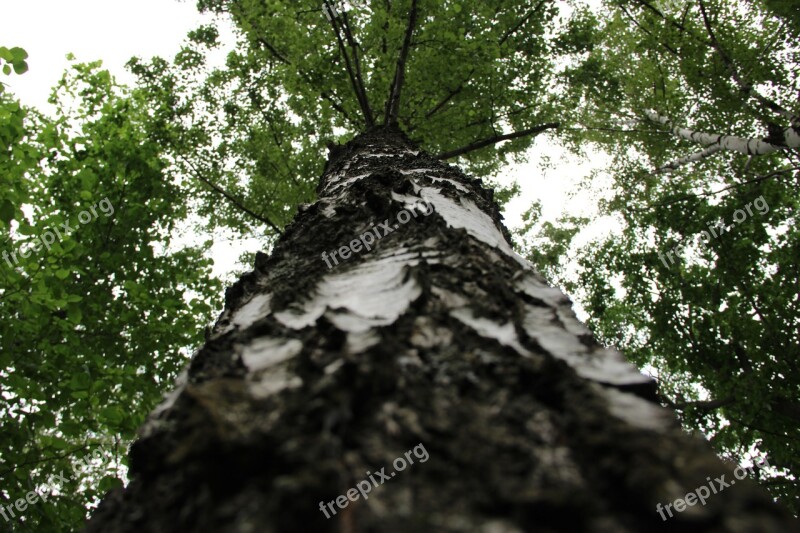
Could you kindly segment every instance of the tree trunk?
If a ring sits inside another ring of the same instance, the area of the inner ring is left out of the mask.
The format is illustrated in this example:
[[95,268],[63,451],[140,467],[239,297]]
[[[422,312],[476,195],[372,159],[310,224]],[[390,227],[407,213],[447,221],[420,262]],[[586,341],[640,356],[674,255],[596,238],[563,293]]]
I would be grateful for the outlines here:
[[270,256],[259,254],[253,272],[244,275],[226,294],[226,308],[173,393],[153,413],[130,450],[130,485],[107,496],[86,528],[88,532],[207,532],[381,531],[492,532],[791,531],[791,519],[752,482],[741,481],[678,513],[663,520],[657,509],[721,476],[733,485],[733,469],[719,461],[705,441],[682,434],[671,412],[657,405],[654,383],[628,364],[618,352],[600,347],[572,312],[568,298],[547,284],[512,248],[491,193],[457,169],[418,151],[401,132],[377,127],[344,146],[334,148],[318,189],[319,201],[302,208]]

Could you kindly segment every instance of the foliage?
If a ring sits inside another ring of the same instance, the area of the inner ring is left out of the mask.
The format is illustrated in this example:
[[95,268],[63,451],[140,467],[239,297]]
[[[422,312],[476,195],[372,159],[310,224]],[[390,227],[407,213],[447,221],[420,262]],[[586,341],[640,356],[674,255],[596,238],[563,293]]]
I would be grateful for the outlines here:
[[[0,442],[0,503],[11,504],[32,490],[39,489],[58,472],[72,473],[72,463],[97,449],[103,457],[79,468],[69,483],[57,483],[47,504],[31,505],[14,525],[18,531],[71,531],[83,522],[87,505],[120,480],[126,445],[186,360],[186,348],[198,344],[203,322],[207,321],[220,285],[209,277],[210,260],[203,258],[204,246],[172,249],[171,240],[177,224],[187,215],[187,193],[178,186],[153,132],[140,93],[123,90],[99,64],[75,65],[55,89],[51,100],[57,108],[53,117],[23,107],[6,92],[0,94],[0,247],[4,259],[0,265],[0,356],[2,435]],[[34,246],[45,233],[55,235],[54,227],[64,231],[50,246]],[[80,221],[81,213],[90,213],[93,206],[97,215]]]
[[[276,186],[291,180],[290,165],[303,188],[315,183],[321,167],[302,167],[302,162],[324,160],[323,148],[330,142],[343,142],[365,128],[365,120],[343,60],[343,50],[357,62],[374,122],[381,123],[408,21],[411,2],[373,2],[343,13],[339,22],[341,45],[317,0],[261,2],[216,0],[199,2],[201,9],[230,14],[240,32],[235,50],[229,54],[225,68],[212,70],[198,86],[179,85],[178,93],[194,104],[193,112],[211,109],[220,112],[219,139],[255,139],[258,143],[248,155],[248,161],[261,153],[271,171],[261,179]],[[504,132],[517,131],[556,120],[558,100],[548,92],[559,56],[551,52],[547,33],[556,31],[557,3],[547,0],[532,5],[514,0],[492,4],[469,0],[444,4],[426,0],[418,2],[417,11],[427,14],[414,29],[401,100],[399,124],[432,153],[446,152]],[[473,152],[463,162],[475,173],[484,177],[499,168],[506,155],[530,147],[531,136]],[[185,50],[193,69],[204,55],[198,48],[214,43],[213,29],[204,28],[193,34],[194,44]],[[148,76],[158,65],[139,65],[141,74],[153,80],[163,79],[164,71]],[[238,191],[244,196],[258,200],[255,191]],[[176,56],[175,66],[185,70],[187,63]],[[241,154],[244,150],[234,147],[226,155]],[[290,155],[286,149],[286,139],[294,141]],[[181,77],[176,68],[169,75]],[[280,162],[291,157],[289,166]]]
[[[696,131],[769,139],[792,122],[777,107],[798,113],[798,33],[789,20],[779,18],[760,4],[719,0],[658,2],[616,0],[607,2],[608,12],[593,25],[582,24],[572,32],[583,44],[584,58],[569,67],[575,121],[584,126],[566,139],[577,148],[593,141],[604,146],[612,159],[608,171],[614,179],[613,191],[603,200],[603,214],[615,217],[623,230],[582,247],[571,246],[575,226],[564,226],[562,235],[548,228],[540,238],[577,256],[576,277],[565,276],[566,255],[553,262],[550,254],[530,254],[555,281],[567,287],[588,312],[592,329],[604,342],[621,347],[636,364],[657,373],[665,403],[677,407],[686,428],[704,431],[720,453],[739,462],[754,452],[766,454],[777,468],[764,483],[774,495],[797,513],[800,509],[797,477],[800,472],[800,402],[798,269],[800,247],[797,220],[800,153],[787,149],[757,158],[723,152],[668,172],[653,170],[702,148],[647,120],[645,111],[653,108],[679,125]],[[688,246],[686,256],[673,262],[667,254],[679,244]],[[720,221],[731,227],[723,234],[708,231]],[[769,208],[753,209],[754,202]]]
[[[7,76],[13,74],[11,73],[22,74],[28,70],[28,66],[26,60],[28,56],[27,52],[23,49],[18,47],[13,47],[10,49],[0,45],[0,64],[2,72]],[[3,84],[0,82],[0,92],[3,92]]]
[[[710,16],[704,21],[698,1],[609,0],[595,11],[577,1],[373,0],[328,20],[318,0],[199,0],[200,9],[227,15],[236,25],[236,47],[222,61],[219,31],[213,24],[196,29],[173,59],[134,59],[128,65],[139,81],[135,90],[120,88],[99,64],[77,65],[54,92],[55,116],[23,108],[5,92],[0,92],[0,252],[17,252],[54,226],[73,221],[80,211],[107,197],[115,213],[82,225],[49,249],[40,248],[12,267],[0,263],[0,375],[3,379],[0,500],[18,499],[89,447],[100,447],[107,457],[78,476],[104,477],[100,484],[71,481],[49,504],[30,507],[23,528],[63,531],[81,522],[86,504],[115,483],[124,445],[180,367],[187,348],[198,345],[201,322],[207,320],[220,284],[209,277],[208,245],[182,248],[174,237],[177,229],[199,219],[203,230],[225,229],[261,239],[266,250],[290,221],[299,204],[310,202],[329,147],[391,117],[393,95],[399,94],[398,124],[428,152],[458,154],[458,163],[474,175],[488,179],[508,161],[520,161],[537,133],[558,128],[562,139],[576,149],[597,142],[613,155],[614,188],[603,204],[605,214],[618,216],[623,233],[589,245],[578,254],[578,279],[570,279],[566,265],[585,219],[569,215],[556,224],[540,224],[536,207],[529,212],[527,234],[539,227],[542,234],[528,242],[531,258],[582,302],[600,339],[624,348],[638,365],[657,369],[665,400],[681,408],[685,427],[704,430],[721,452],[738,458],[755,447],[781,468],[769,489],[791,506],[796,501],[798,389],[796,181],[797,154],[787,150],[748,161],[721,153],[667,175],[652,169],[697,149],[644,117],[651,108],[695,130],[764,137],[787,124],[756,96],[796,110],[797,27],[790,6],[771,0],[746,6],[730,0],[704,0]],[[665,266],[658,256],[761,197],[770,205],[677,264]],[[24,50],[0,48],[2,66],[24,72]],[[504,203],[515,190],[511,188],[496,195]],[[715,404],[696,403],[706,392]]]

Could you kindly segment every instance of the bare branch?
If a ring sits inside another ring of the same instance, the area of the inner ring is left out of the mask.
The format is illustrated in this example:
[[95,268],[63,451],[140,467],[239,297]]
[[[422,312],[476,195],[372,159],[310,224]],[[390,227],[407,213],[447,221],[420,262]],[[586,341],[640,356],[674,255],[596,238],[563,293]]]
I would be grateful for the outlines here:
[[548,123],[524,130],[507,134],[498,135],[472,143],[466,146],[437,155],[436,158],[444,160],[459,156],[505,140],[509,140],[513,139],[537,134],[549,129],[556,129],[561,125],[557,122],[553,123]]
[[278,236],[284,236],[279,227],[275,224],[266,216],[257,214],[248,208],[239,200],[204,176],[200,170],[188,159],[180,154],[181,159],[192,169],[195,177],[200,181],[212,189],[212,190],[226,199],[237,208],[259,221],[267,225],[275,231]]
[[[364,96],[361,91],[348,54],[340,34],[338,25],[335,16],[329,17],[340,52],[345,61],[346,70],[357,98],[360,107],[364,116],[366,127],[370,128],[374,125],[374,121],[368,105],[364,100]],[[333,8],[329,5],[327,0],[325,0],[324,4],[329,13],[334,13]]]
[[413,32],[416,25],[417,13],[417,0],[412,0],[412,4],[409,13],[409,21],[407,26],[403,44],[399,54],[394,78],[387,103],[384,121],[384,125],[396,124],[398,119],[401,93],[405,78],[405,67],[408,55],[410,49]]
[[346,12],[344,12],[342,17],[344,22],[343,29],[347,40],[353,52],[353,56],[355,68],[355,74],[364,104],[372,122],[374,122],[374,117],[369,102],[364,82],[362,77],[358,52],[358,44],[356,43],[351,30]]

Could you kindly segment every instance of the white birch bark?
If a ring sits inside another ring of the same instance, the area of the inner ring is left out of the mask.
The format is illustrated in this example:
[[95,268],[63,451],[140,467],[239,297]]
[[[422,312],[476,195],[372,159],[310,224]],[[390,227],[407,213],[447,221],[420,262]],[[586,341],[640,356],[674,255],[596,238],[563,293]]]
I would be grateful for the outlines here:
[[672,127],[670,119],[651,110],[647,110],[645,115],[652,121],[670,127],[672,132],[679,137],[695,142],[707,147],[717,144],[722,149],[749,155],[764,155],[789,148],[793,149],[800,148],[800,135],[796,129],[791,126],[782,130],[782,136],[785,146],[771,143],[761,139],[749,138],[736,136],[705,133],[679,127]]
[[[686,495],[708,476],[733,475],[702,441],[683,435],[670,412],[657,404],[653,380],[639,373],[619,352],[599,345],[576,317],[565,294],[547,284],[512,248],[491,193],[459,170],[419,151],[395,130],[376,130],[356,139],[332,155],[318,188],[319,201],[302,209],[270,255],[257,255],[255,268],[226,293],[226,306],[204,346],[196,353],[181,384],[152,415],[131,451],[131,483],[124,492],[108,496],[87,528],[87,533],[158,532],[406,531],[435,532],[612,531],[620,533],[656,530],[664,523],[656,506]],[[670,518],[677,530],[704,519],[714,531],[737,531],[762,525],[778,532],[786,518],[754,484],[740,483],[689,513]],[[364,497],[350,498],[350,489],[384,468],[393,474]],[[429,459],[400,470],[396,460],[418,443],[427,448]],[[369,233],[376,236],[369,247],[353,252]],[[324,261],[338,249],[338,265]]]
[[657,172],[669,172],[677,169],[684,165],[705,159],[722,150],[722,146],[714,144],[703,150],[675,160],[663,165],[657,169]]

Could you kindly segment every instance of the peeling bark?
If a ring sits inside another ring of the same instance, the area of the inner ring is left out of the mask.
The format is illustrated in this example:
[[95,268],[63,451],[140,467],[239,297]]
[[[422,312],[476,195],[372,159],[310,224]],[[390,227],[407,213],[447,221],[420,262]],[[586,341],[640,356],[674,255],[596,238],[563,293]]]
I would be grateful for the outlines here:
[[[655,509],[707,483],[707,476],[733,475],[704,441],[682,434],[672,413],[657,404],[654,383],[625,361],[619,352],[601,347],[573,314],[569,300],[540,277],[512,248],[490,189],[416,148],[394,128],[378,128],[333,151],[318,189],[319,201],[302,209],[269,256],[258,254],[254,268],[226,292],[226,308],[172,394],[151,415],[131,449],[130,485],[107,496],[86,528],[86,532],[186,532],[381,531],[491,532],[792,531],[791,519],[752,482],[743,481],[664,522]],[[319,508],[352,488],[421,442],[430,458],[411,466],[377,488],[327,519]],[[389,218],[393,231],[329,270],[320,254],[344,246]],[[435,212],[398,223],[398,214],[428,203]]]

